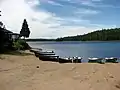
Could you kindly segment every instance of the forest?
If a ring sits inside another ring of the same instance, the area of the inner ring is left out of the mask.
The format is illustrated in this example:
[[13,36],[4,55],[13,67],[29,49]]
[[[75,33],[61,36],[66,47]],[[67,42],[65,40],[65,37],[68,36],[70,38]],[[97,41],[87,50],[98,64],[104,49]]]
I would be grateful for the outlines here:
[[99,30],[85,34],[84,35],[70,36],[61,38],[57,38],[56,41],[109,41],[116,40],[120,40],[120,28],[113,28],[115,29],[111,28],[113,29],[105,29]]

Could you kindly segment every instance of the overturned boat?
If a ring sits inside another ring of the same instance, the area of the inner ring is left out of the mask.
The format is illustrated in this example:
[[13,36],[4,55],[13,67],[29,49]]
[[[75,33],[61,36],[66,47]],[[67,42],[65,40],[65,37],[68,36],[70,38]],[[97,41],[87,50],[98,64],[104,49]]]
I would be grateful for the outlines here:
[[78,56],[74,57],[73,56],[72,63],[81,63],[82,57],[76,57]]
[[28,51],[33,52],[38,52],[43,50],[40,48],[33,48]]
[[105,62],[112,63],[117,63],[117,60],[119,60],[115,57],[111,57],[109,58],[105,58]]
[[59,62],[59,56],[57,55],[40,55],[38,56],[40,60],[45,61],[46,61]]
[[59,63],[72,63],[72,58],[59,58]]
[[103,63],[103,58],[88,58],[88,62],[91,63]]
[[36,57],[38,57],[44,55],[55,55],[54,51],[37,51],[39,52],[34,52]]
[[82,58],[80,57],[72,57],[74,58],[68,57],[70,58],[59,58],[59,63],[81,63]]

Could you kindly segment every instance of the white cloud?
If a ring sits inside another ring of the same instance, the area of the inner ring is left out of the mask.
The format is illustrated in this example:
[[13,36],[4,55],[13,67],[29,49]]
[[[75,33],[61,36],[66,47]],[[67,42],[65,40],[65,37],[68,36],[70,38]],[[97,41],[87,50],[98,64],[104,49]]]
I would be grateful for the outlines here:
[[120,8],[120,6],[115,6],[110,4],[98,3],[104,1],[102,0],[80,0],[81,4],[86,6],[97,7],[110,8]]
[[50,0],[48,0],[47,3],[58,6],[63,6],[63,5],[54,1]]
[[88,6],[92,6],[92,7],[96,6],[93,2],[89,1],[81,1],[81,4]]
[[63,37],[67,36],[70,35],[68,36],[82,35],[95,30],[98,28],[88,28],[84,27],[80,26],[82,27],[76,26],[65,26],[67,27],[62,27],[55,31],[54,31],[48,35],[52,34],[50,35],[54,35],[55,38],[57,38],[59,34],[59,37]]
[[40,5],[40,1],[38,0],[26,0],[27,3],[31,6],[33,6]]
[[91,1],[98,2],[103,1],[101,0],[93,0]]
[[[75,35],[87,33],[96,29],[96,28],[83,27],[79,26],[61,26],[61,24],[65,22],[65,20],[64,18],[56,17],[56,15],[55,14],[46,12],[41,10],[37,11],[33,8],[35,5],[42,4],[38,1],[40,0],[29,0],[29,2],[25,2],[24,0],[4,0],[1,4],[0,2],[0,7],[2,11],[2,17],[0,17],[0,20],[2,20],[8,29],[13,30],[11,31],[19,33],[21,29],[22,24],[24,19],[26,18],[28,22],[31,33],[30,37],[33,38],[40,38],[44,37],[51,38],[55,38],[63,36]],[[84,20],[78,20],[76,19],[72,21],[79,22],[83,23],[84,21]],[[86,21],[84,22],[91,23],[88,21]]]
[[[40,37],[44,36],[44,34],[53,31],[48,27],[58,26],[60,25],[55,23],[57,22],[53,22],[55,21],[45,24],[42,22],[50,18],[50,19],[54,19],[58,18],[54,16],[54,14],[49,13],[41,11],[36,11],[31,7],[32,6],[24,2],[26,1],[23,0],[7,0],[3,2],[2,3],[0,6],[0,7],[2,10],[2,17],[0,17],[2,21],[3,21],[7,28],[13,31],[14,32],[18,32],[18,34],[20,30],[23,22],[24,18],[26,18],[30,27],[30,29],[32,33],[31,32],[31,37]],[[32,20],[35,19],[35,21]],[[34,2],[33,4],[35,4]]]
[[75,14],[84,14],[91,15],[100,13],[100,11],[93,10],[89,9],[79,9],[75,11]]

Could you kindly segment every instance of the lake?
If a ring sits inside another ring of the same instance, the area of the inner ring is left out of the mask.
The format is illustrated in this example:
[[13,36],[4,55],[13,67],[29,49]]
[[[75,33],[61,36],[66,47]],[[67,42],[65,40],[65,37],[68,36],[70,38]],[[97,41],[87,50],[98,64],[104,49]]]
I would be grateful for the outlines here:
[[114,41],[104,42],[106,41],[94,42],[88,42],[74,41],[58,42],[50,41],[52,42],[28,42],[29,45],[34,48],[42,48],[44,50],[51,50],[55,51],[55,53],[61,57],[67,57],[71,56],[71,57],[75,56],[79,56],[83,58],[83,62],[87,62],[89,57],[98,57],[102,58],[107,57],[118,57],[119,59],[120,55],[120,42]]

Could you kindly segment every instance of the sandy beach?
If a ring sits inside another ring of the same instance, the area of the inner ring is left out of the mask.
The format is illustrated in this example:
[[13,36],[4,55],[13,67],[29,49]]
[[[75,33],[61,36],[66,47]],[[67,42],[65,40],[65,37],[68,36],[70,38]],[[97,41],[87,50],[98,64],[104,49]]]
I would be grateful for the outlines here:
[[120,88],[120,74],[119,69],[120,71],[120,64],[118,63],[112,64],[92,64],[88,63],[74,64],[62,64],[50,62],[45,62],[41,61],[33,55],[10,55],[6,54],[4,55],[0,55],[0,90],[119,90]]

